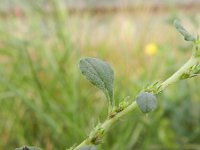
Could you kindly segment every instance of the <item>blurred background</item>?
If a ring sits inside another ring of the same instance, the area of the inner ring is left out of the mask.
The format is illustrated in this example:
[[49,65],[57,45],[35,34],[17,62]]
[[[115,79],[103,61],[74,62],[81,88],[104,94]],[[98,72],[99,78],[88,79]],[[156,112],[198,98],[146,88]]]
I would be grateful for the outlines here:
[[[78,62],[81,57],[97,57],[108,62],[113,66],[115,73],[115,79],[114,88],[116,101],[120,101],[129,96],[131,101],[141,89],[155,81],[162,81],[168,77],[175,71],[190,57],[192,47],[190,43],[184,41],[182,37],[172,25],[175,18],[179,19],[189,31],[195,35],[200,32],[200,0],[194,0],[150,0],[79,0],[36,0],[32,1],[22,0],[0,0],[0,150],[11,150],[24,145],[34,145],[47,150],[62,150],[82,141],[96,124],[106,118],[107,108],[107,102],[103,94],[82,77],[78,69]],[[117,122],[105,138],[105,142],[97,149],[102,150],[131,150],[135,149],[162,150],[171,150],[175,149],[200,150],[200,78],[196,77],[170,86],[158,98],[158,108],[147,116],[136,110]]]

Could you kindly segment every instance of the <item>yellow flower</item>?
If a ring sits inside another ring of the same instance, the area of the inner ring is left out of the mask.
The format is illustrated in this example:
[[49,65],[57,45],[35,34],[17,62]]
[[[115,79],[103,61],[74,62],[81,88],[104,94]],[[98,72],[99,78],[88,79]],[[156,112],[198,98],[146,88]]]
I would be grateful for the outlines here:
[[150,56],[154,56],[157,52],[157,45],[154,43],[150,43],[146,45],[145,48],[145,53]]

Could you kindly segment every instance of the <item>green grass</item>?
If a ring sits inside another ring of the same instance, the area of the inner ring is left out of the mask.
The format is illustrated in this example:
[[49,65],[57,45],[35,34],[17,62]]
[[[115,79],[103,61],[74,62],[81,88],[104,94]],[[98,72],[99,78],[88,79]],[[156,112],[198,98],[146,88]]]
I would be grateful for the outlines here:
[[[70,15],[63,10],[57,1],[48,1],[49,5],[53,7],[54,13],[48,14],[36,2],[32,3],[28,2],[24,3],[31,9],[27,9],[22,17],[16,16],[12,13],[5,17],[0,17],[0,135],[0,149],[13,149],[25,145],[34,145],[42,148],[46,150],[56,149],[61,150],[71,146],[82,141],[93,127],[100,121],[106,117],[107,104],[103,94],[86,82],[80,74],[77,65],[79,58],[85,56],[98,57],[111,63],[115,71],[115,97],[117,102],[129,95],[130,99],[134,99],[136,93],[145,86],[155,80],[163,80],[173,73],[189,56],[191,47],[188,46],[166,21],[172,15],[166,16],[158,15],[158,19],[155,24],[150,20],[155,16],[146,12],[138,16],[134,16],[137,20],[133,20],[134,28],[140,32],[132,31],[132,25],[131,14],[120,14],[96,17],[89,14],[81,15]],[[158,108],[147,116],[145,116],[138,110],[130,114],[115,125],[106,138],[104,144],[98,148],[103,150],[142,149],[200,149],[200,122],[199,77],[175,84],[169,87],[166,91],[159,96],[159,103]],[[158,53],[152,57],[146,55],[143,49],[148,42],[155,42],[158,46]],[[184,16],[185,22],[189,22],[191,20]],[[138,27],[136,21],[140,21],[142,25]],[[193,29],[198,27],[188,26]]]

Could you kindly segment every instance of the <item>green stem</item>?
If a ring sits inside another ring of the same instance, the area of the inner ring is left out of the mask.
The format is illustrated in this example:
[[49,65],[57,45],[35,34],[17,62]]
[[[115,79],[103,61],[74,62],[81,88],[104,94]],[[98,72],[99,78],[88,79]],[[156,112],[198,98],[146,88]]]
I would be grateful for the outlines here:
[[[200,58],[192,56],[181,68],[170,77],[161,84],[159,90],[160,92],[164,90],[165,88],[171,84],[176,82],[180,80],[180,78],[184,73],[188,72],[191,67],[199,62]],[[137,104],[136,101],[133,101],[130,105],[125,108],[120,112],[119,112],[112,117],[108,117],[108,119],[106,119],[104,123],[103,123],[98,127],[97,128],[105,132],[102,134],[104,134],[109,131],[110,127],[118,120],[122,117],[129,113],[137,108]],[[98,137],[99,133],[98,133],[99,131],[100,130],[94,129],[86,139],[72,150],[78,150],[82,147],[88,145],[96,145],[100,143],[98,143],[96,144],[91,142],[91,139],[95,137]],[[100,140],[102,140],[101,138],[104,136],[99,136]]]
[[[113,123],[115,123],[118,119],[122,117],[128,113],[134,110],[137,106],[136,101],[133,101],[127,108],[120,112],[116,114],[113,118],[108,118],[104,123],[103,122],[99,128],[104,130],[104,132],[107,132]],[[86,145],[92,144],[88,141],[90,140],[88,138],[86,139],[76,147],[75,146],[74,150],[78,150],[82,147]],[[93,134],[95,133],[91,132],[92,135],[95,135]],[[90,138],[92,137],[90,136],[89,136]]]
[[180,80],[181,75],[182,75],[186,72],[194,65],[198,63],[199,59],[200,58],[197,58],[191,57],[181,68],[170,77],[161,84],[160,91],[164,90],[165,88],[171,84],[172,84],[177,81]]

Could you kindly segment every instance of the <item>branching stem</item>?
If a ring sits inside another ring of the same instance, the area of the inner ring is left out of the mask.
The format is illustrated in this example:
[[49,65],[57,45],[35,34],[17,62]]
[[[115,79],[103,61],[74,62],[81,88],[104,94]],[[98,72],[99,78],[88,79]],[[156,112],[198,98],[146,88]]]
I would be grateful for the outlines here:
[[[79,150],[81,147],[89,145],[96,145],[100,144],[105,133],[109,131],[110,127],[118,120],[130,112],[136,109],[138,105],[137,105],[136,101],[133,101],[133,102],[123,109],[122,111],[118,112],[111,117],[109,117],[101,124],[96,127],[89,135],[84,141],[74,148],[72,149],[75,150]],[[189,72],[191,68],[192,67],[200,62],[200,57],[193,57],[196,55],[193,55],[183,66],[170,77],[160,84],[159,89],[158,88],[159,92],[158,93],[163,91],[166,87],[180,80],[181,80],[181,76],[185,73]]]

